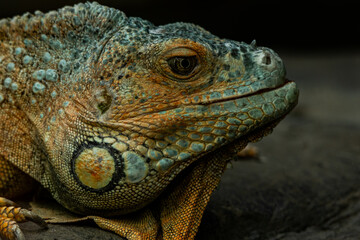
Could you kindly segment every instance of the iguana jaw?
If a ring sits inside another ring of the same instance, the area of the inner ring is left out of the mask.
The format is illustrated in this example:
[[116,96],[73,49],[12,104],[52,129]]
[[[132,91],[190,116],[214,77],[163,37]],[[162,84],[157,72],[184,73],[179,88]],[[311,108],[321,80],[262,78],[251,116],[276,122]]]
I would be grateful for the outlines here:
[[280,108],[272,114],[263,117],[259,123],[245,133],[237,136],[235,139],[228,139],[225,143],[221,145],[220,149],[226,148],[227,155],[235,154],[236,153],[246,146],[247,142],[256,142],[260,140],[265,136],[271,133],[273,128],[296,106],[298,101],[299,91],[296,86],[295,82],[284,78],[284,83],[278,86],[273,88],[263,89],[254,93],[249,94],[236,98],[231,98],[220,101],[215,101],[210,104],[224,104],[238,100],[243,98],[247,98],[251,102],[253,96],[274,94],[279,96],[278,100],[274,100],[279,101],[281,94],[278,93],[282,91],[283,100],[282,104],[278,102]]
[[[296,99],[288,107],[286,111],[285,111],[277,117],[252,131],[251,131],[246,134],[241,136],[235,140],[220,147],[216,151],[216,155],[221,155],[221,157],[229,161],[233,159],[236,154],[240,152],[250,142],[254,143],[260,141],[264,137],[270,134],[273,130],[278,124],[278,123],[282,121],[288,113],[292,111],[297,104],[298,94],[298,90],[294,89],[296,95]],[[286,84],[296,84],[292,81],[285,79],[285,83],[275,88],[267,89],[262,90],[261,92],[265,92],[283,88]],[[203,158],[208,159],[210,154],[206,153],[207,154],[201,155],[197,161],[202,161]],[[253,95],[258,94],[256,93],[242,97],[250,97]]]

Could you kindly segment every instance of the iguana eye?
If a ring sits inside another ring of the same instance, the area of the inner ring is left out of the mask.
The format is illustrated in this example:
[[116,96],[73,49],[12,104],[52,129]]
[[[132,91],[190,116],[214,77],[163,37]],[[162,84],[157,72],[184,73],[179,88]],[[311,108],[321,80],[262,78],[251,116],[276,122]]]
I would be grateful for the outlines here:
[[197,52],[189,48],[185,47],[178,47],[170,50],[166,52],[161,56],[160,60],[160,64],[162,72],[168,77],[174,80],[188,80],[192,79],[201,70],[201,66],[203,63],[202,59]]
[[172,57],[167,60],[168,63],[172,71],[176,74],[178,74],[184,76],[191,74],[193,70],[194,70],[198,63],[197,58],[196,56],[175,56],[177,57]]

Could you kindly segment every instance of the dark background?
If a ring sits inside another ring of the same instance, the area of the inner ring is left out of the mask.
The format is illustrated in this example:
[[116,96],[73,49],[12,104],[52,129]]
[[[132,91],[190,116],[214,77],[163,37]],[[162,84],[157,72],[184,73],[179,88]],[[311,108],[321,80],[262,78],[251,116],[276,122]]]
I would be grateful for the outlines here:
[[[178,0],[174,1],[166,0],[98,0],[99,3],[122,10],[129,16],[137,16],[150,21],[157,25],[180,21],[196,23],[219,37],[232,39],[240,41],[250,42],[254,39],[258,40],[258,45],[267,46],[273,48],[285,48],[294,51],[309,51],[327,49],[341,49],[350,50],[359,46],[359,15],[358,6],[354,3],[343,1],[323,1],[319,0],[307,1],[260,1],[240,0],[200,1]],[[0,7],[0,18],[9,17],[27,12],[33,13],[36,9],[44,12],[57,9],[66,5],[72,5],[82,1],[60,0],[56,1],[40,0],[13,0],[7,1],[1,0]]]

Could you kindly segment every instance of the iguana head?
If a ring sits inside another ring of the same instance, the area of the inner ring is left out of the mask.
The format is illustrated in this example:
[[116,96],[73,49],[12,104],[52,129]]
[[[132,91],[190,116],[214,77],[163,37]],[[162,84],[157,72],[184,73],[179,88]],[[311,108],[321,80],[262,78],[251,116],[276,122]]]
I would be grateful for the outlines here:
[[82,102],[78,98],[77,103],[85,110],[74,112],[73,132],[67,133],[66,141],[59,152],[53,158],[70,163],[68,169],[53,169],[51,184],[52,193],[61,203],[74,211],[86,214],[120,214],[137,210],[155,199],[181,171],[205,155],[240,138],[247,143],[252,132],[262,128],[284,116],[296,105],[298,93],[295,83],[286,80],[284,65],[278,55],[269,48],[219,38],[193,24],[177,23],[157,27],[146,21],[136,18],[128,18],[118,31],[105,42],[97,62],[91,63],[90,72],[84,73],[91,81],[91,97]]

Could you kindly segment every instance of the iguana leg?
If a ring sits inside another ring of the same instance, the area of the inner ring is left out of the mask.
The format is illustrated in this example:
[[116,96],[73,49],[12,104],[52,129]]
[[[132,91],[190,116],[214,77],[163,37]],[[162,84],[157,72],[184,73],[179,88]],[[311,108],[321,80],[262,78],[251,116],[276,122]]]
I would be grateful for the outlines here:
[[[37,215],[28,210],[24,209],[20,207],[8,206],[4,206],[0,208],[0,233],[1,239],[17,240],[21,239],[25,239],[17,223],[25,222],[27,221],[31,221],[46,229],[47,225],[43,219]],[[0,198],[0,205],[15,205],[13,202],[4,198]]]
[[0,197],[0,207],[8,206],[12,206],[17,207],[17,204],[12,201],[2,197]]
[[[30,211],[19,207],[13,202],[6,198],[0,197],[0,233],[1,239],[24,239],[23,235],[17,223],[28,221],[34,222],[43,227],[46,227],[46,223],[38,216]],[[26,193],[32,190],[34,184],[34,180],[25,174],[9,162],[2,156],[0,154],[0,196],[11,197],[16,197]]]
[[8,240],[14,240],[12,239],[21,240],[25,240],[25,238],[19,227],[16,222],[8,218],[6,218],[0,217],[0,235],[1,239]]
[[19,207],[9,206],[11,207],[4,207],[0,208],[0,217],[4,218],[8,218],[17,222],[18,223],[29,221],[31,221],[37,224],[42,227],[46,227],[47,225],[43,219],[37,215],[26,209]]

